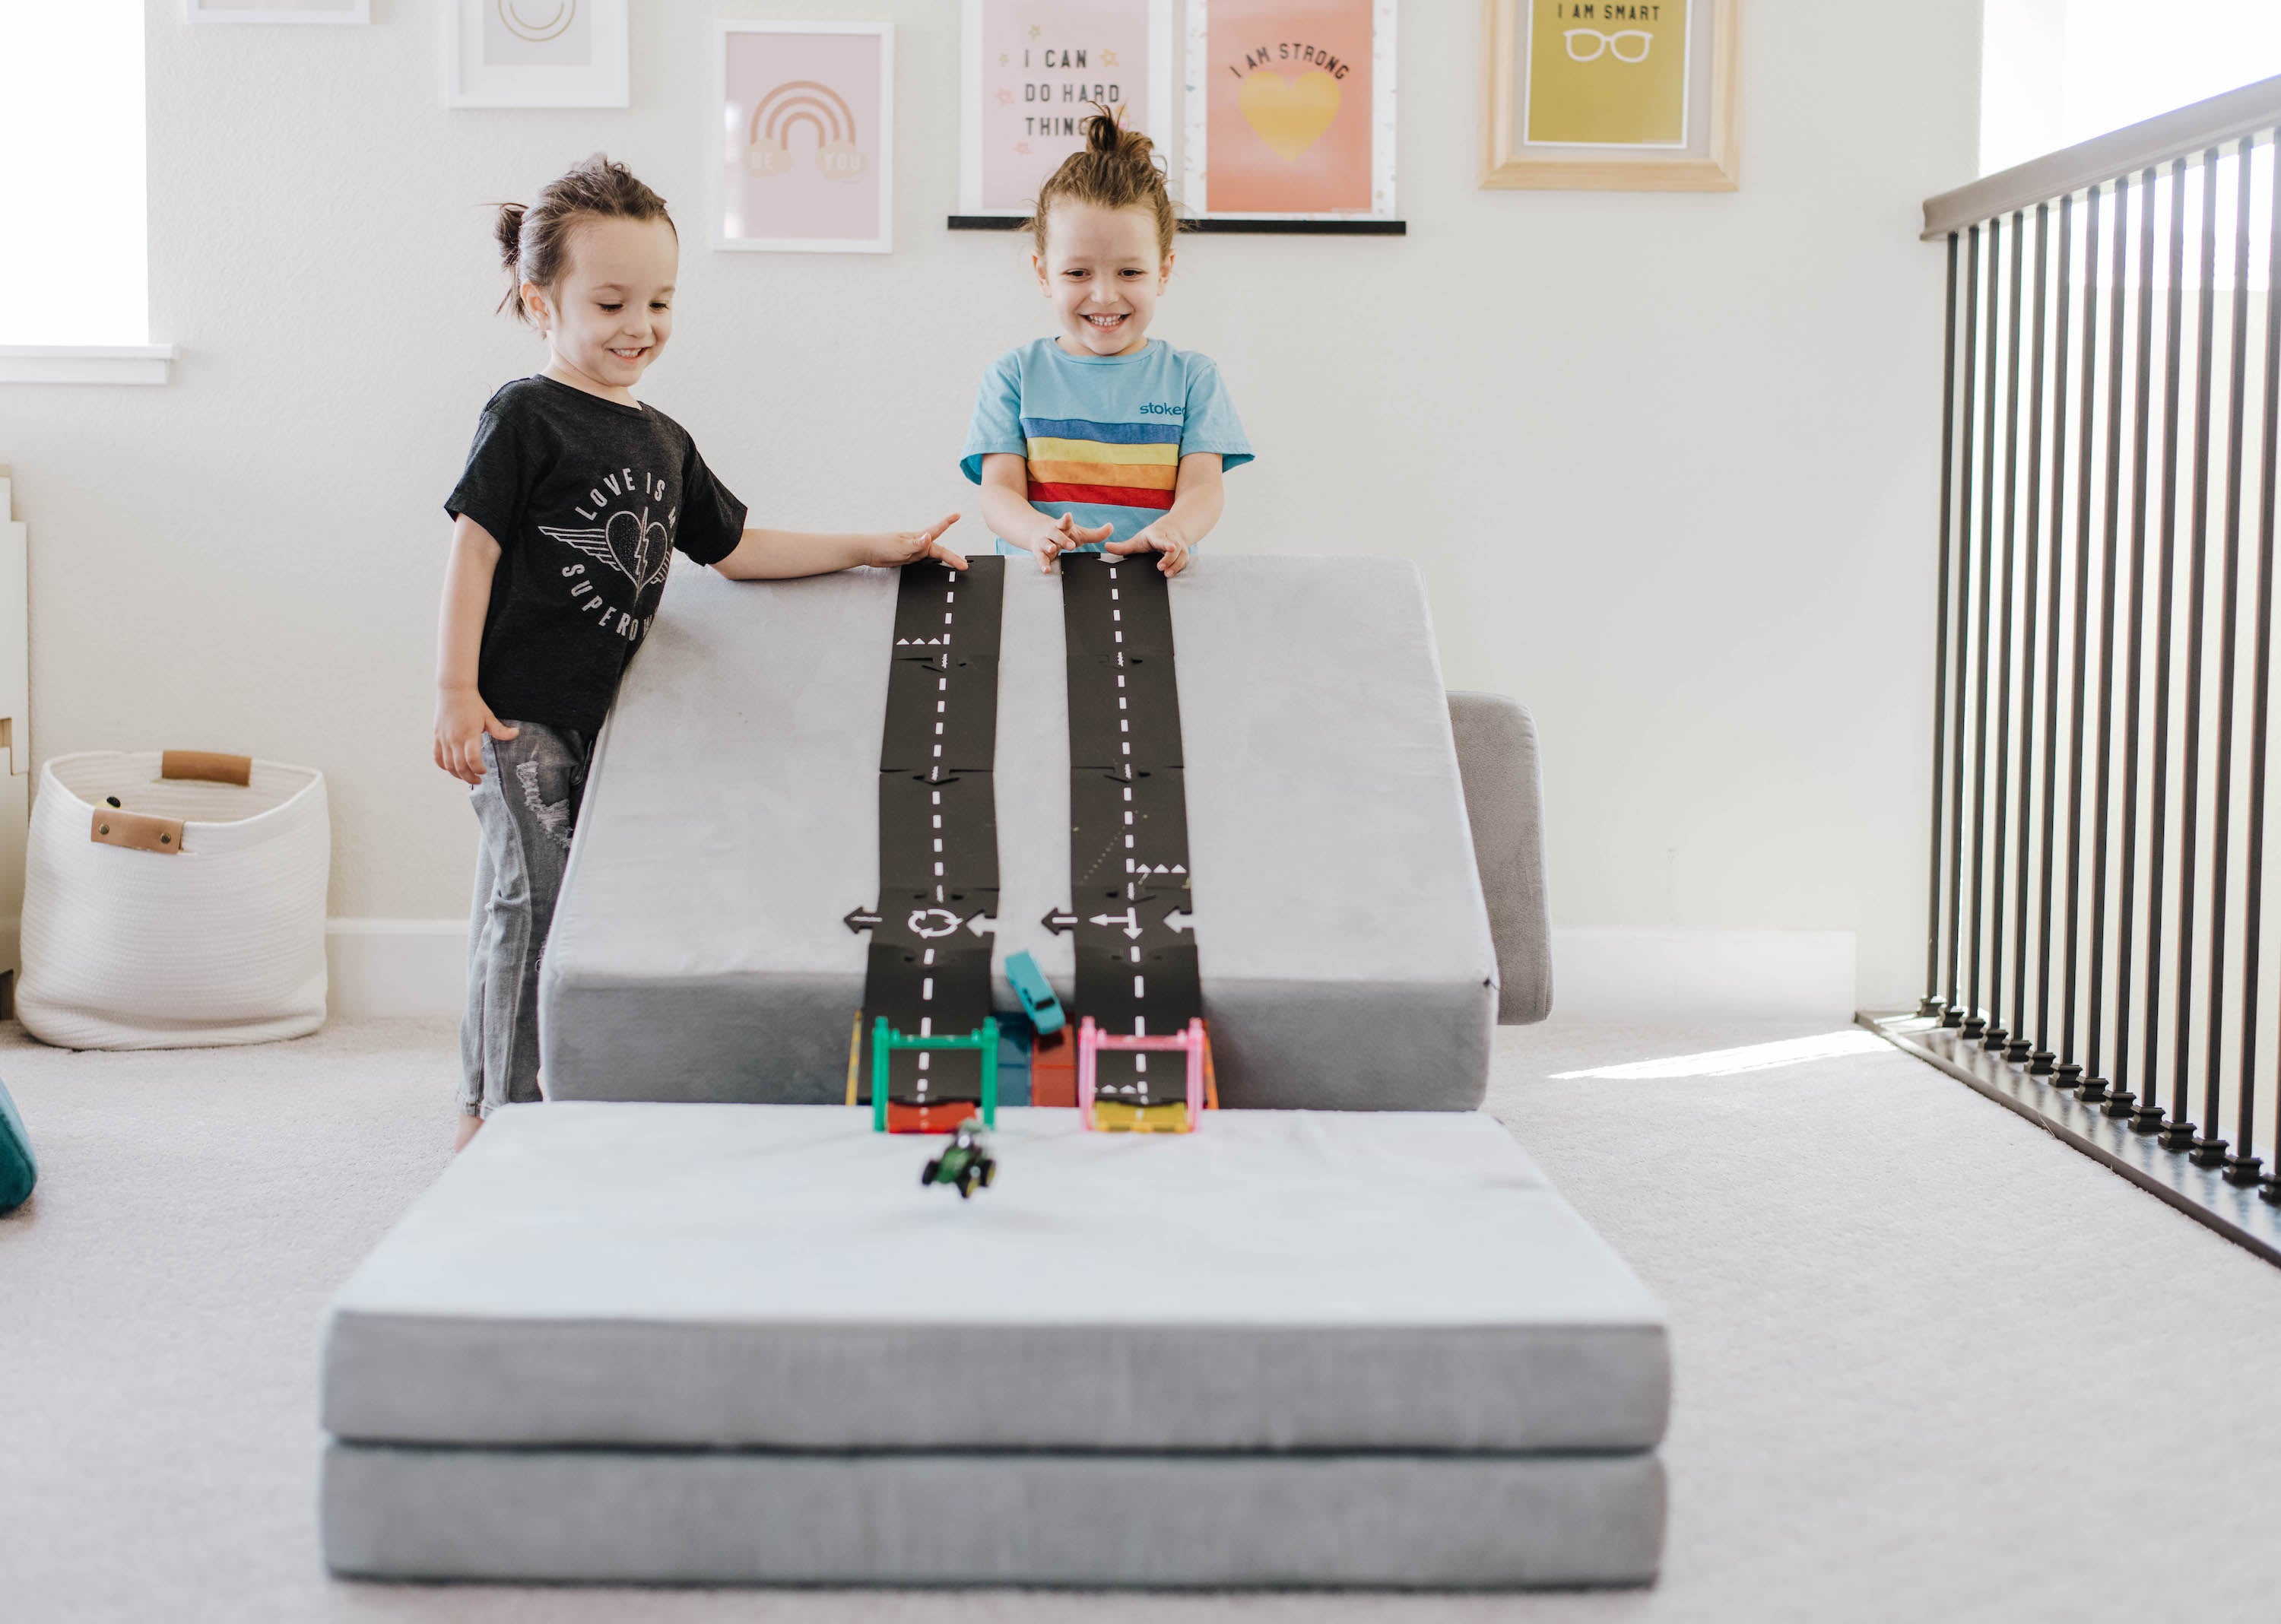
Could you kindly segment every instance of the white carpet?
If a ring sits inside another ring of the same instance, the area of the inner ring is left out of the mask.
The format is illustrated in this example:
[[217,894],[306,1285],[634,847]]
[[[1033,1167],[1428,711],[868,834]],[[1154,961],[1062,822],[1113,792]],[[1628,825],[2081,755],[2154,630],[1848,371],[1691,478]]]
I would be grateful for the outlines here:
[[1826,1053],[1709,1077],[1695,1063],[1561,1079],[1556,1074],[1808,1034],[1792,1031],[1554,1028],[1505,1033],[1492,1107],[1671,1307],[1677,1380],[1666,1576],[1652,1592],[1541,1597],[1089,1597],[1062,1593],[646,1592],[353,1586],[324,1576],[314,1532],[316,1334],[329,1292],[448,1157],[452,1036],[437,1024],[362,1023],[266,1049],[118,1056],[58,1054],[0,1028],[0,1068],[34,1133],[43,1174],[39,1195],[0,1226],[0,1620],[1385,1620],[1574,1621],[2273,1619],[2281,1606],[2281,1275],[1996,1106],[1901,1055],[1840,1040]]

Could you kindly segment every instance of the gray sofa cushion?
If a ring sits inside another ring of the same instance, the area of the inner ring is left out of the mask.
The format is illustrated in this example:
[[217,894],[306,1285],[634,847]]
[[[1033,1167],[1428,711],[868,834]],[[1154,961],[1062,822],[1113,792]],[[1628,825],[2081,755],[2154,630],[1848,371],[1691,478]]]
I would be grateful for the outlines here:
[[354,1441],[454,1444],[932,1449],[1566,1450],[1648,1449],[1662,1436],[1669,1391],[1661,1310],[1494,1120],[1473,1113],[1218,1112],[1194,1135],[1084,1133],[1070,1110],[1001,1110],[996,1183],[970,1201],[918,1184],[919,1165],[942,1141],[870,1133],[868,1111],[841,1108],[568,1104],[507,1108],[400,1221],[337,1295],[326,1339],[322,1407],[327,1430]]
[[[739,584],[679,569],[601,741],[541,978],[545,1079],[549,1098],[826,1102],[844,1097],[849,1029],[862,994],[866,946],[841,916],[877,900],[877,777],[895,580],[863,570],[800,582]],[[1172,583],[1199,957],[1223,1100],[1233,1106],[1470,1110],[1486,1087],[1497,959],[1467,836],[1465,803],[1422,585],[1413,567],[1399,561],[1216,556]],[[994,958],[1028,949],[1065,1000],[1073,994],[1071,943],[1040,922],[1069,901],[1067,729],[1059,579],[1017,567],[1006,584],[996,779],[1002,883]],[[1017,1007],[1000,972],[998,1006]]]
[[1508,697],[1454,690],[1448,697],[1475,857],[1487,904],[1499,973],[1498,1022],[1508,1025],[1543,1020],[1550,1012],[1553,986],[1546,891],[1541,773],[1536,734],[1529,711]]
[[1653,1454],[1498,1456],[1334,1455],[1236,1456],[844,1454],[437,1449],[334,1444],[325,1459],[321,1520],[326,1558],[335,1573],[375,1578],[612,1582],[968,1585],[1508,1587],[1634,1584],[1652,1581],[1659,1561],[1666,1489]]

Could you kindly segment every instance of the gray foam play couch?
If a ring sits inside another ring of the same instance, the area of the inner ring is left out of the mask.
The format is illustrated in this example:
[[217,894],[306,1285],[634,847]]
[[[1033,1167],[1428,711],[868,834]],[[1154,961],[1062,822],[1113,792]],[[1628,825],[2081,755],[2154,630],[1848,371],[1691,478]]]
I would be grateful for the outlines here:
[[[1534,740],[1526,713],[1508,701],[1469,696],[1445,695],[1420,577],[1399,560],[1211,557],[1172,584],[1200,974],[1223,1098],[1231,1106],[1465,1110],[1483,1097],[1493,1022],[1541,1018],[1550,1001]],[[851,1019],[861,1002],[867,944],[841,921],[877,900],[877,774],[896,585],[892,572],[862,571],[759,587],[680,569],[602,739],[542,974],[542,1035],[548,1098],[823,1102],[844,1097]],[[995,771],[1002,890],[994,940],[1001,1009],[1017,1008],[1001,974],[1006,955],[1030,950],[1065,999],[1072,994],[1072,944],[1041,920],[1069,903],[1069,764],[1060,581],[1008,561]]]
[[914,1176],[933,1141],[871,1133],[862,1112],[831,1107],[575,1103],[507,1108],[382,1242],[336,1301],[324,1349],[326,1557],[344,1574],[438,1579],[937,1584],[1517,1586],[1635,1583],[1654,1576],[1661,1546],[1667,1357],[1660,1309],[1495,1121],[1478,1113],[1222,1111],[1192,1136],[1086,1134],[1068,1110],[1002,1110],[996,1182],[968,1203]]
[[[656,1582],[1511,1587],[1645,1582],[1659,1561],[1668,1365],[1661,1310],[1496,1123],[1480,1115],[1493,1022],[1541,1019],[1550,1001],[1535,735],[1512,701],[1443,692],[1419,579],[1398,561],[1210,558],[1174,586],[1202,982],[1226,1105],[1192,1136],[1083,1134],[1067,1110],[1001,1113],[999,1182],[968,1203],[916,1179],[928,1142],[875,1134],[840,1099],[864,949],[840,918],[874,898],[876,780],[893,580],[869,572],[763,588],[681,570],[603,740],[545,972],[545,1105],[506,1109],[388,1236],[336,1301],[324,1351],[324,1551],[336,1572],[379,1577]],[[1009,570],[996,774],[1003,883],[996,951],[1029,948],[1068,995],[1070,947],[1037,921],[1067,901],[1068,778],[1058,584]]]

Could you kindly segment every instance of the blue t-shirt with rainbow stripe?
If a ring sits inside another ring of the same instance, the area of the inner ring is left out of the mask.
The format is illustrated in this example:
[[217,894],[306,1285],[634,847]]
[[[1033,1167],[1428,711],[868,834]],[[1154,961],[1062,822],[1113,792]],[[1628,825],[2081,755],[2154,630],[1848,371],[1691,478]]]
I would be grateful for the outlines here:
[[[1127,540],[1171,507],[1180,457],[1217,452],[1228,470],[1254,460],[1249,443],[1213,360],[1153,339],[1134,355],[1071,356],[1048,337],[1011,350],[993,363],[980,384],[960,465],[969,479],[979,483],[984,455],[1004,452],[1026,458],[1031,505],[1055,517],[1069,512],[1080,525],[1111,525],[1111,540]],[[1019,554],[1023,550],[1001,539],[999,552]]]

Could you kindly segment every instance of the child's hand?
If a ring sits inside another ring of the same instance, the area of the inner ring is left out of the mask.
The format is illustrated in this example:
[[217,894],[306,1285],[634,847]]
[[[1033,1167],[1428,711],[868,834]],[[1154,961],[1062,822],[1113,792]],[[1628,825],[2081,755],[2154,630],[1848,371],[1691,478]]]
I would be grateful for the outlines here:
[[1038,558],[1041,571],[1049,573],[1058,554],[1078,546],[1104,541],[1113,533],[1113,525],[1085,526],[1075,523],[1072,514],[1065,512],[1031,540],[1030,547]]
[[1188,563],[1189,544],[1164,522],[1161,521],[1142,530],[1125,541],[1110,544],[1105,550],[1111,554],[1125,555],[1152,551],[1163,553],[1158,568],[1169,577],[1181,573]]
[[516,739],[520,731],[499,721],[474,689],[445,689],[440,692],[436,719],[434,757],[437,766],[471,785],[479,785],[485,773],[481,743],[485,736],[502,740]]
[[962,517],[955,512],[921,531],[891,533],[879,538],[882,545],[877,555],[868,561],[884,567],[895,567],[930,558],[939,561],[955,570],[967,568],[967,558],[940,543],[938,539]]

